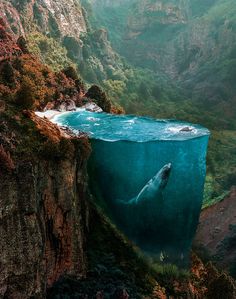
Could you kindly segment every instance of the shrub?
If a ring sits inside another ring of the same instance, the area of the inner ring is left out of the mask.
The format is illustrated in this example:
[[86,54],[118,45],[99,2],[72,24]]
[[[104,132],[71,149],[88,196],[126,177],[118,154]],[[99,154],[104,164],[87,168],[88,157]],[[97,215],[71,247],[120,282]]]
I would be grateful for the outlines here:
[[14,69],[12,65],[9,61],[7,61],[3,63],[2,70],[2,75],[3,79],[7,86],[8,85],[12,85],[16,82],[15,81]]
[[68,56],[72,61],[78,61],[80,59],[81,51],[81,45],[74,37],[66,36],[65,36],[63,41],[63,45],[66,49],[67,50]]
[[9,152],[5,151],[4,147],[2,146],[4,145],[0,145],[0,173],[3,170],[8,171],[12,171],[15,167],[14,163],[11,157]]
[[66,76],[67,78],[71,78],[72,80],[76,80],[78,79],[78,75],[76,69],[72,66],[70,66],[66,68],[63,70],[63,72]]
[[35,91],[35,87],[31,79],[27,76],[23,76],[22,79],[21,86],[17,94],[16,99],[16,103],[23,108],[28,109],[33,108],[33,107],[35,103],[35,96],[34,98]]
[[235,284],[232,278],[225,273],[223,273],[217,277],[210,282],[208,286],[207,298],[212,299],[212,298],[217,299],[223,299],[221,298],[228,299],[234,299],[236,294],[236,289]]
[[179,269],[176,265],[172,264],[154,264],[153,267],[154,269],[158,275],[159,279],[163,281],[165,283],[171,282],[171,283],[175,280],[185,280],[189,278],[190,274],[187,270],[181,269]]
[[17,44],[24,54],[29,54],[29,49],[28,51],[27,43],[24,37],[22,36],[20,36],[17,41]]
[[58,41],[50,37],[46,36],[41,33],[37,32],[33,32],[27,36],[28,42],[28,47],[30,52],[38,57],[39,57],[40,61],[49,66],[52,70],[57,72],[66,67],[72,64],[72,61],[68,58],[66,49],[63,47],[61,45]]

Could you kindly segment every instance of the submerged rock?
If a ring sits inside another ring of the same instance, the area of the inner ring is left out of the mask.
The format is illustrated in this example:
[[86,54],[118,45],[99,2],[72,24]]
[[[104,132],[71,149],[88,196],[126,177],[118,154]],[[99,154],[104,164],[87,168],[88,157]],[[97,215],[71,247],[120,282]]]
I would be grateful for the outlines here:
[[189,132],[193,131],[193,128],[187,126],[183,128],[179,131],[182,132]]

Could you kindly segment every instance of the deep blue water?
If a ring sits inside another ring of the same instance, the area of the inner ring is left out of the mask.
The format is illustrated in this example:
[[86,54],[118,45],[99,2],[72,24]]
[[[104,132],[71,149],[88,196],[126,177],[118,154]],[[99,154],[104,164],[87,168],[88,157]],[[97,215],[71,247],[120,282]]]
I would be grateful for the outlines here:
[[[85,111],[77,111],[63,114],[54,118],[57,123],[68,126],[74,130],[87,132],[90,136],[93,150],[89,163],[90,177],[95,195],[104,200],[103,204],[111,217],[126,235],[145,251],[158,256],[164,256],[166,261],[185,263],[188,259],[190,248],[198,223],[203,197],[203,192],[206,170],[206,157],[209,135],[209,131],[203,127],[182,122],[167,120],[157,120],[149,118],[130,116],[120,116],[103,113],[93,113]],[[135,202],[140,192],[150,179],[158,173],[163,167],[171,162],[171,169],[165,184],[161,184],[151,188],[153,197],[145,194],[140,202]]]

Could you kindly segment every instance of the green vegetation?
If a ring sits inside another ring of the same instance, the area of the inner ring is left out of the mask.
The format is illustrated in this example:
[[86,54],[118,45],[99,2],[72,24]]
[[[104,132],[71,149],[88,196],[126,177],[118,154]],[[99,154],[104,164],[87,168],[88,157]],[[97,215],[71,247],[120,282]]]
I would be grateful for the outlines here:
[[169,285],[167,284],[173,285],[173,283],[175,280],[182,281],[187,280],[189,279],[191,275],[190,272],[184,269],[179,269],[176,265],[170,264],[155,264],[151,266],[153,267],[153,268],[156,272],[157,273],[159,282],[163,285]]
[[[174,118],[202,124],[210,129],[212,133],[209,146],[204,202],[204,206],[210,205],[224,198],[228,193],[232,185],[236,185],[236,142],[235,137],[236,123],[235,88],[236,44],[235,36],[236,24],[236,8],[232,0],[191,0],[188,4],[170,0],[163,3],[162,9],[156,9],[155,1],[149,0],[144,3],[140,1],[127,1],[118,7],[111,1],[104,4],[95,0],[94,13],[90,12],[91,23],[106,28],[113,46],[132,66],[116,73],[108,79],[102,81],[103,87],[113,102],[117,102],[124,107],[127,113],[148,115],[159,118]],[[172,13],[168,13],[167,7],[172,7]],[[116,26],[117,20],[120,26]]]
[[59,71],[73,64],[71,60],[68,58],[67,54],[67,50],[55,39],[51,37],[48,37],[39,32],[36,31],[31,33],[27,36],[28,46],[30,52],[35,55],[41,60],[43,64],[50,66],[52,70],[57,71]]
[[216,202],[222,199],[228,192],[232,185],[236,185],[236,132],[228,130],[229,131],[212,131],[212,137],[210,141],[209,151],[208,156],[208,172],[205,191],[206,193],[205,200],[205,204],[208,205]]

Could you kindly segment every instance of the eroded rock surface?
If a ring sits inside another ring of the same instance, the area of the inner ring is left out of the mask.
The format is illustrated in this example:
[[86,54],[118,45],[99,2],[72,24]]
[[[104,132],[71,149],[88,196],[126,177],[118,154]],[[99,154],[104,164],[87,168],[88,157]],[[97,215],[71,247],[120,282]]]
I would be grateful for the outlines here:
[[236,187],[233,187],[229,195],[225,197],[225,199],[218,203],[203,210],[200,217],[200,221],[195,239],[195,246],[200,249],[202,254],[206,254],[218,264],[221,268],[226,269],[230,271],[232,275],[235,275],[236,262],[236,252],[235,248],[236,232]]
[[[36,155],[32,160],[22,156],[20,161],[14,161],[16,166],[14,170],[7,172],[1,168],[0,179],[0,232],[1,236],[0,245],[1,254],[0,259],[0,296],[6,298],[29,298],[34,295],[44,299],[46,290],[49,287],[63,275],[72,275],[78,278],[84,277],[87,269],[85,246],[88,212],[87,203],[87,182],[86,159],[83,153],[83,147],[76,149],[72,147],[70,154],[66,155],[67,159],[52,159],[45,158],[38,159]],[[59,142],[63,135],[55,125],[47,126],[49,121],[35,117],[38,129],[44,136],[52,137],[51,141],[55,143]],[[4,133],[0,138],[4,139]],[[12,142],[8,140],[7,145]]]

